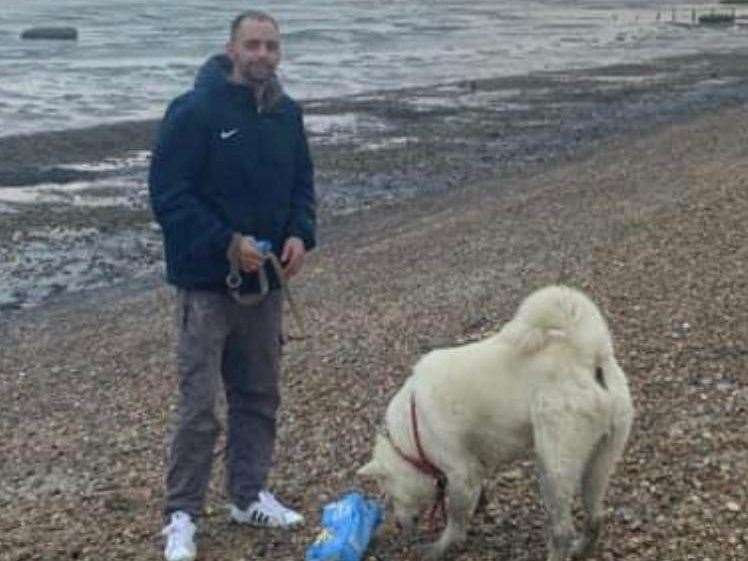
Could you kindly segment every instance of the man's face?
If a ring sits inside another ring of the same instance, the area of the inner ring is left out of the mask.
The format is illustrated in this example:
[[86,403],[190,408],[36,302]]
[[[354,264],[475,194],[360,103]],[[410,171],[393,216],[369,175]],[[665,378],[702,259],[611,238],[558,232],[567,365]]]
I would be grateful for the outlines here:
[[259,21],[248,18],[243,20],[236,32],[234,38],[227,43],[226,51],[233,63],[232,79],[239,82],[250,83],[264,82],[273,77],[281,57],[279,32],[270,21]]

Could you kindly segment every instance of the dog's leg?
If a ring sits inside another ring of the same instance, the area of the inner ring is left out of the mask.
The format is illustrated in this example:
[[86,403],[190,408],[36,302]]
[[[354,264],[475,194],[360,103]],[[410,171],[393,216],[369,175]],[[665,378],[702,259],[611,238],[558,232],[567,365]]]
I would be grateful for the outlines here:
[[550,525],[548,544],[549,553],[547,559],[549,561],[565,561],[571,551],[575,533],[571,512],[571,506],[574,494],[573,486],[569,484],[569,476],[560,474],[546,467],[543,461],[538,459],[538,473],[541,495],[548,514]]
[[589,460],[583,475],[582,486],[582,498],[587,517],[584,536],[573,545],[572,553],[575,559],[580,560],[586,559],[593,553],[601,535],[603,520],[602,507],[605,494],[614,465],[621,456],[630,430],[631,417],[627,416],[616,426],[612,435],[607,435],[599,441]]
[[583,535],[576,540],[572,548],[573,559],[581,560],[587,558],[593,551],[599,539],[602,526],[602,503],[609,480],[610,471],[613,463],[609,436],[605,436],[598,443],[589,460],[584,472],[582,480],[582,500],[587,517]]
[[479,478],[470,476],[463,472],[448,472],[447,499],[447,524],[438,540],[426,549],[426,559],[440,559],[451,546],[461,543],[466,538],[467,525],[479,499],[481,487]]
[[548,561],[564,561],[571,555],[575,534],[572,513],[573,499],[581,481],[583,472],[599,434],[591,418],[579,409],[579,402],[572,396],[557,394],[549,398],[539,397],[532,406],[532,419],[541,494],[549,516],[550,528],[548,545],[549,549]]

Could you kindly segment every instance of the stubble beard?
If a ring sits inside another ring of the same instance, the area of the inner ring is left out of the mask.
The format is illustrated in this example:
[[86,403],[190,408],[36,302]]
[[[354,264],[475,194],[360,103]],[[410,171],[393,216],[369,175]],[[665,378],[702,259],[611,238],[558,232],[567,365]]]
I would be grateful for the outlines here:
[[269,65],[264,65],[255,64],[255,65],[246,67],[242,73],[243,80],[248,84],[254,87],[261,88],[272,81],[276,80],[276,70]]

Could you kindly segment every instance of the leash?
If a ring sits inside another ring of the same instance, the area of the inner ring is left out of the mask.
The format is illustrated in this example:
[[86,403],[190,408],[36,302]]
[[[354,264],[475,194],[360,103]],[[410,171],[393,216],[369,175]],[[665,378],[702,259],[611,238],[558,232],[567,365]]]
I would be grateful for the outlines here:
[[435,531],[435,524],[437,511],[440,511],[442,520],[447,523],[446,498],[446,489],[448,481],[446,474],[429,459],[424,450],[421,442],[416,407],[415,395],[411,393],[410,408],[411,425],[416,448],[418,453],[418,457],[411,456],[402,451],[402,449],[396,445],[388,430],[386,436],[397,453],[407,462],[419,471],[433,478],[436,490],[435,498],[429,514],[429,523],[431,531]]
[[229,294],[242,306],[252,306],[256,305],[265,298],[269,291],[269,283],[264,265],[264,261],[269,261],[280,283],[282,292],[289,304],[289,309],[300,332],[300,336],[290,337],[288,339],[306,339],[306,333],[302,317],[291,294],[290,288],[284,276],[282,267],[276,255],[272,253],[270,241],[262,240],[252,240],[263,257],[263,263],[257,272],[260,288],[260,293],[241,294],[240,289],[243,283],[243,279],[240,270],[238,260],[233,258],[229,259],[230,271],[226,278],[226,283]]

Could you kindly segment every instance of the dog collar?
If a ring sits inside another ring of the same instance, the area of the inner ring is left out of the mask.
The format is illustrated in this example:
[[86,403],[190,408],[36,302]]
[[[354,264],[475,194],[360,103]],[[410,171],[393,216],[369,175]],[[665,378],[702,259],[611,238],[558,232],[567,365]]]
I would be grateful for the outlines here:
[[434,502],[429,515],[429,520],[433,530],[435,526],[435,518],[437,510],[441,510],[441,516],[445,523],[447,522],[446,501],[446,489],[448,481],[446,474],[428,458],[421,443],[419,429],[415,395],[411,394],[410,406],[411,426],[418,456],[417,458],[405,453],[394,441],[385,424],[385,435],[394,449],[400,457],[419,471],[433,478],[436,490]]

